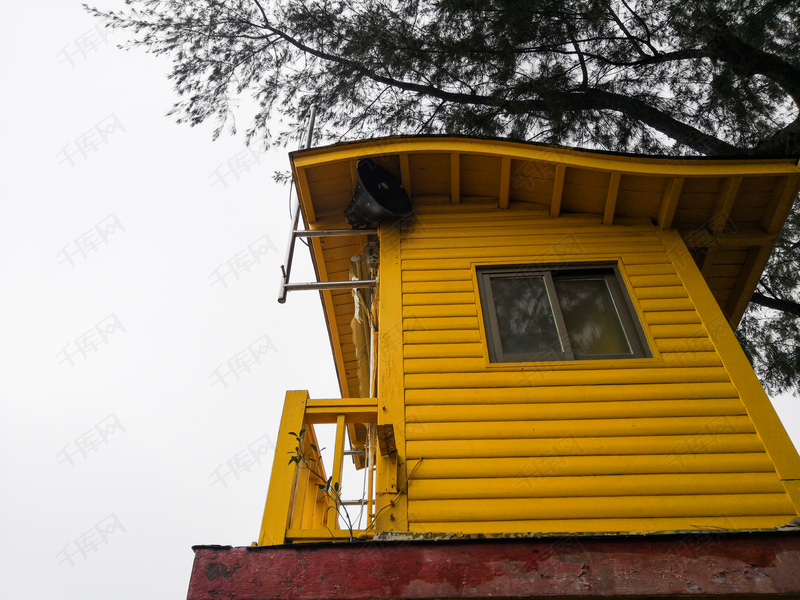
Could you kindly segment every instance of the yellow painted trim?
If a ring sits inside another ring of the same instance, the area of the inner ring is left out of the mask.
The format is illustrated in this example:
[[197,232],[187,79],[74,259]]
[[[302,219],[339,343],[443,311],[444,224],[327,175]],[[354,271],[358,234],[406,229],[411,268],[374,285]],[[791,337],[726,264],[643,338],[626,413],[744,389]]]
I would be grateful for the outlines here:
[[287,527],[296,477],[296,464],[288,464],[288,456],[294,453],[295,441],[287,432],[299,433],[303,426],[303,418],[308,397],[308,391],[288,391],[286,395],[275,453],[265,509],[259,539],[259,545],[279,545],[285,543]]
[[298,169],[359,157],[404,153],[462,153],[481,154],[550,163],[557,163],[591,169],[637,174],[653,174],[669,176],[701,176],[797,174],[800,170],[793,159],[676,160],[672,158],[662,158],[619,156],[574,150],[566,148],[536,146],[511,141],[453,138],[396,137],[370,140],[298,151],[290,154],[291,161]]
[[376,497],[376,519],[375,526],[377,531],[408,531],[406,494],[393,494],[386,491],[392,478],[390,470],[397,469],[397,485],[401,491],[406,481],[405,409],[403,379],[403,349],[402,286],[400,250],[401,242],[401,226],[396,223],[383,223],[380,229],[379,326],[378,398],[379,402],[377,424],[393,424],[397,453],[389,457],[377,456],[378,482]]
[[[697,308],[706,325],[709,334],[750,416],[757,431],[781,478],[785,480],[800,480],[800,458],[731,329],[712,294],[678,234],[672,230],[660,233],[666,247]],[[795,506],[800,505],[800,490],[792,484],[786,488]]]

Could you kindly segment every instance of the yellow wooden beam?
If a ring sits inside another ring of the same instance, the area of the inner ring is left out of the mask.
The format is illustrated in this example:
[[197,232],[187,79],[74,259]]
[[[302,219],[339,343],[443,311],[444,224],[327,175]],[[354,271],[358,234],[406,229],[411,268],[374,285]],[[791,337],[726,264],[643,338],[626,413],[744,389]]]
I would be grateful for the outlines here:
[[411,152],[418,153],[432,152],[486,154],[492,156],[508,156],[515,159],[556,163],[595,170],[618,171],[629,173],[661,175],[671,177],[701,176],[776,175],[780,174],[793,175],[800,173],[800,168],[793,159],[751,159],[685,160],[677,161],[673,158],[636,157],[595,153],[551,146],[544,146],[508,141],[459,138],[398,136],[379,140],[379,144],[374,140],[308,149],[291,153],[291,160],[296,167],[330,163],[357,157],[386,155]]
[[340,408],[345,411],[352,409],[372,408],[377,410],[378,403],[378,399],[370,397],[366,398],[355,398],[323,399],[311,399],[307,401],[308,410],[323,408]]
[[556,167],[554,177],[551,201],[550,215],[557,218],[560,214],[566,168],[565,164],[558,164]]
[[354,159],[349,161],[350,168],[351,186],[351,193],[355,195],[356,188],[358,183],[357,160]]
[[501,209],[508,209],[509,203],[510,174],[511,162],[511,158],[506,156],[501,159],[500,172],[500,188],[498,202],[498,207]]
[[[312,443],[318,450],[320,446],[313,425],[305,424],[306,431],[303,437],[305,446],[304,451],[313,453],[313,458],[318,461],[315,465],[316,476],[311,474],[310,469],[300,469],[297,479],[305,479],[305,488],[296,487],[294,501],[295,514],[287,527],[291,529],[301,528],[306,529],[314,529],[322,526],[323,518],[326,513],[329,502],[327,497],[319,495],[318,485],[327,481],[326,471],[319,450],[313,452]],[[299,519],[295,518],[299,515]]]
[[[706,325],[709,335],[717,348],[724,365],[744,404],[762,441],[773,462],[780,477],[785,480],[800,480],[800,458],[754,372],[731,328],[699,271],[675,232],[662,232],[666,247],[688,289]],[[800,512],[800,489],[787,485],[787,490],[796,508]],[[762,249],[752,251],[757,255],[753,262],[764,260],[770,249]]]
[[274,460],[267,499],[259,539],[259,545],[279,545],[285,543],[287,528],[296,476],[296,464],[287,464],[286,457],[294,453],[296,442],[289,432],[299,433],[303,425],[303,417],[308,397],[308,391],[287,391],[277,441],[275,445],[275,455],[280,460]]
[[613,172],[610,177],[610,178],[605,205],[603,221],[603,225],[612,225],[616,206],[620,182],[621,176],[619,172]]
[[377,461],[378,483],[376,497],[376,531],[408,531],[406,495],[390,492],[392,479],[397,479],[397,488],[402,490],[406,480],[406,467],[405,410],[403,376],[403,337],[401,261],[400,257],[401,233],[399,224],[383,223],[380,230],[380,259],[381,269],[379,286],[380,302],[380,328],[378,344],[378,394],[379,398],[378,425],[389,424],[394,426],[397,453],[386,457],[378,456]]
[[680,195],[684,180],[682,177],[673,177],[666,180],[658,215],[657,224],[659,229],[671,229],[672,223]]
[[450,156],[450,173],[451,195],[451,203],[460,203],[460,154],[454,151]]
[[755,247],[750,249],[742,269],[741,274],[737,280],[726,306],[726,310],[732,327],[737,326],[745,311],[752,295],[773,250],[774,244],[770,243],[759,247]]
[[340,415],[346,415],[348,423],[372,423],[377,422],[377,413],[378,409],[377,398],[345,398],[337,400],[309,400],[306,409],[306,420],[310,423],[335,423]]
[[715,235],[705,229],[687,228],[680,228],[679,231],[687,246],[694,248],[704,247],[708,248],[715,247],[772,246],[777,238],[777,233],[766,233],[759,227],[741,227],[738,231],[728,234]]
[[715,258],[718,252],[718,247],[711,247],[703,254],[699,261],[698,266],[704,276],[708,276],[714,263]]
[[407,153],[401,153],[399,156],[400,169],[401,175],[401,183],[409,198],[411,198],[413,194],[411,183],[409,163],[409,158]]
[[717,196],[708,225],[709,231],[715,235],[721,235],[724,231],[743,179],[742,177],[731,177],[723,180],[719,190]]
[[794,176],[787,176],[781,178],[776,184],[770,203],[766,209],[761,224],[762,228],[769,233],[779,232],[782,228],[785,222],[800,187],[800,177]]
[[[332,540],[349,541],[351,533],[347,530],[339,530],[317,529],[313,530],[293,529],[288,531],[286,536],[287,541],[302,542],[306,543],[315,542],[328,542]],[[365,537],[371,537],[371,533],[366,530],[353,530],[353,536],[358,539]]]
[[341,490],[346,426],[346,416],[343,414],[337,416],[336,425],[336,431],[333,457],[334,461],[331,476],[331,487],[333,491],[332,505],[329,509],[326,521],[328,530],[338,530],[338,513],[339,503],[336,498],[341,499],[342,489]]

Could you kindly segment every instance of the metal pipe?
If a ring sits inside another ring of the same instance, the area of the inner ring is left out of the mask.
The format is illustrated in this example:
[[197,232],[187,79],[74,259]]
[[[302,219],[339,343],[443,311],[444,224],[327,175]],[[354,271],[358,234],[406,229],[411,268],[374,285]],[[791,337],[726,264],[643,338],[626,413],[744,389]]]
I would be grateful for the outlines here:
[[341,289],[360,288],[372,288],[376,287],[376,280],[353,280],[351,281],[321,282],[314,282],[287,284],[284,285],[285,291],[312,290]]
[[295,233],[299,223],[300,211],[299,201],[295,208],[293,220],[292,229],[287,243],[286,258],[281,268],[282,272],[278,300],[279,303],[285,303],[288,290],[287,286],[291,272],[294,251]]
[[309,123],[304,144],[302,149],[306,149],[311,146],[314,128],[315,126],[316,108],[313,104],[310,108],[309,119]]
[[319,230],[298,230],[294,232],[297,237],[338,237],[362,235],[377,234],[378,230],[374,228],[368,229],[341,229]]
[[[286,258],[281,268],[282,272],[278,300],[279,303],[285,303],[288,290],[287,287],[290,277],[294,251],[295,240],[301,211],[298,196],[298,200],[294,210],[292,228],[287,245]],[[303,147],[303,149],[309,148],[311,144],[315,122],[316,109],[313,105],[310,110],[309,123]]]

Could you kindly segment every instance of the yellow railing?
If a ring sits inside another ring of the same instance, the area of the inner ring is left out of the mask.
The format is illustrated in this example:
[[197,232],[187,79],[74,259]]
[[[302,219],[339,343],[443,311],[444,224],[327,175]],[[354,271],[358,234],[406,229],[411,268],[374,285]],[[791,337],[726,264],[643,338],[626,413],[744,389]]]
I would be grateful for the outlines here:
[[[375,513],[375,480],[374,471],[376,447],[377,398],[351,398],[328,400],[311,400],[306,391],[288,391],[286,396],[275,453],[266,505],[258,545],[276,545],[295,542],[324,541],[371,537],[375,531],[370,527]],[[368,470],[368,491],[365,499],[368,529],[351,531],[352,524],[341,518],[339,500],[348,500],[341,488],[345,449],[346,429],[350,430],[352,440],[355,426],[368,425],[361,465]],[[331,473],[327,476],[320,453],[314,424],[337,424]],[[326,484],[328,476],[334,491],[324,492],[317,486]],[[292,456],[306,456],[305,460],[289,462]],[[299,435],[302,429],[301,446],[292,433]]]

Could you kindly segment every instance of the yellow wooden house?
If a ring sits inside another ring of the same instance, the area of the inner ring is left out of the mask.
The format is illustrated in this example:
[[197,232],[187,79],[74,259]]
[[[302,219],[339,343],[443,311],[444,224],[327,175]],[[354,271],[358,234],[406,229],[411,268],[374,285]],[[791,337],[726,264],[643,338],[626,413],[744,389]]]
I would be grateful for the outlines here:
[[[733,333],[747,305],[800,187],[797,159],[725,159],[640,157],[506,141],[453,137],[393,137],[296,151],[290,158],[318,282],[344,282],[320,293],[343,398],[311,400],[306,392],[287,393],[259,546],[351,539],[351,533],[336,513],[337,497],[319,493],[317,477],[287,461],[297,443],[291,433],[304,429],[303,450],[310,452],[315,423],[337,423],[334,462],[320,467],[336,483],[349,456],[369,472],[367,528],[352,533],[355,538],[402,539],[608,533],[635,534],[683,531],[753,531],[787,527],[800,513],[800,460]],[[359,160],[390,174],[406,191],[414,214],[358,230],[349,229],[344,217],[359,182]],[[360,493],[346,488],[340,498]]]

